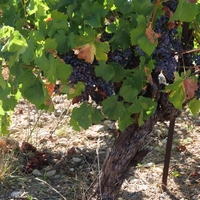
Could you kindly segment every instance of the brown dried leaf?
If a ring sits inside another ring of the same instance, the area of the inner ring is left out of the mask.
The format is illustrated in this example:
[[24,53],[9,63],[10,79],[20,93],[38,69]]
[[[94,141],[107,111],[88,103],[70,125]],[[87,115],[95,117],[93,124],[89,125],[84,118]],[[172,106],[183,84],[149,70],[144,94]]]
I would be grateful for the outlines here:
[[22,152],[29,151],[36,152],[37,150],[38,149],[31,144],[27,142],[23,142],[20,149]]
[[197,3],[197,0],[186,0],[190,3]]
[[54,91],[55,85],[54,83],[47,83],[45,86],[45,87],[47,90],[50,97],[52,95]]
[[79,59],[82,59],[89,63],[92,63],[94,59],[94,57],[96,54],[96,46],[95,48],[94,44],[86,44],[82,46],[77,48],[76,50],[75,48],[75,54],[77,54]]
[[151,27],[146,29],[146,34],[148,38],[152,44],[154,43],[156,39],[161,37],[161,34],[156,33],[154,30],[153,31]]
[[163,6],[162,9],[163,13],[169,18],[171,18],[173,14],[173,13],[167,6]]
[[186,151],[186,147],[182,145],[178,147],[177,148],[178,153],[179,152],[183,152]]
[[186,100],[192,99],[194,97],[195,93],[195,92],[198,88],[198,86],[196,82],[195,82],[193,78],[188,78],[190,79],[187,79],[183,81],[183,85],[185,92]]
[[145,73],[147,77],[148,82],[152,85],[153,85],[153,81],[152,76],[149,72],[149,70],[146,66],[145,69]]
[[70,146],[67,150],[67,153],[68,155],[72,155],[76,153],[76,149],[73,145],[71,148]]

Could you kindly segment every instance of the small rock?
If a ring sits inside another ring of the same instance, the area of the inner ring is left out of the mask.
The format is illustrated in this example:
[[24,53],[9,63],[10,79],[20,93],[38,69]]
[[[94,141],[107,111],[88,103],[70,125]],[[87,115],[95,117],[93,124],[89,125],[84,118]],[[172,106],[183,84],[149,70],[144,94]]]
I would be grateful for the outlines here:
[[109,129],[115,129],[115,123],[112,123],[107,125]]
[[11,193],[10,197],[13,198],[20,198],[24,192],[25,191],[19,190],[21,191],[15,191]]
[[142,166],[146,168],[147,168],[155,166],[155,164],[151,162],[149,163],[147,163]]
[[159,129],[155,129],[155,131],[154,131],[157,136],[160,137],[162,135],[162,131]]
[[138,189],[140,192],[141,190],[144,191],[148,189],[148,186],[146,185],[140,185]]
[[81,162],[81,159],[77,157],[74,157],[72,158],[73,162],[77,163]]
[[33,170],[32,174],[35,176],[42,176],[42,174],[38,169],[34,169],[36,170]]
[[74,168],[70,168],[69,170],[73,172],[74,172]]
[[67,145],[69,140],[65,138],[61,138],[58,140],[58,144],[63,145]]
[[113,122],[109,120],[105,120],[104,123],[104,125],[108,125],[112,123]]
[[58,175],[55,175],[54,178],[56,179],[58,179],[62,176]]
[[165,195],[164,194],[160,194],[159,198],[160,200],[165,199]]
[[46,173],[46,177],[51,177],[55,175],[56,174],[56,170],[52,170],[47,172]]
[[55,117],[60,117],[62,113],[62,111],[58,109],[59,110],[54,110],[54,113]]
[[43,169],[46,171],[48,171],[52,170],[52,166],[49,165]]
[[167,138],[166,138],[162,140],[162,144],[165,145],[166,145],[167,142]]
[[92,129],[94,132],[98,132],[103,130],[104,126],[102,125],[93,125]]
[[40,136],[48,136],[50,133],[47,131],[42,131],[40,134]]

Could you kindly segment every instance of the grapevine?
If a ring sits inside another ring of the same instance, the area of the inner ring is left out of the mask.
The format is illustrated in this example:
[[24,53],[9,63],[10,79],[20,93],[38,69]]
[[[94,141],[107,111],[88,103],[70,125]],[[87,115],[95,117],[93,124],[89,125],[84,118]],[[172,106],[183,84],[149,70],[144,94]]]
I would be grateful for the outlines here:
[[41,110],[54,111],[54,105],[52,99],[53,95],[65,94],[77,106],[71,111],[70,124],[75,130],[87,129],[94,124],[98,124],[105,119],[118,121],[119,134],[103,165],[99,183],[94,193],[95,199],[117,199],[119,190],[131,167],[135,165],[147,154],[147,150],[141,150],[144,139],[152,130],[154,125],[158,122],[175,119],[187,105],[193,115],[198,113],[200,108],[200,74],[199,70],[200,62],[200,15],[200,0],[143,0],[139,1],[133,0],[72,0],[68,1],[62,0],[33,0],[19,1],[3,0],[0,4],[0,63],[2,67],[0,77],[0,125],[2,134],[8,134],[13,110],[21,98],[28,100]]

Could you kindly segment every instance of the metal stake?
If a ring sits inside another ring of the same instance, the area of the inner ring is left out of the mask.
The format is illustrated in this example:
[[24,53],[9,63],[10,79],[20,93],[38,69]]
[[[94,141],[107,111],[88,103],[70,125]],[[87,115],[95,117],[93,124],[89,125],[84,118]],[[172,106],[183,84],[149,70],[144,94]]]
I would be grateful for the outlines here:
[[173,137],[175,124],[175,118],[171,120],[169,125],[168,136],[166,147],[165,159],[164,164],[163,172],[162,183],[162,190],[165,191],[166,189],[167,184],[167,180],[169,168],[170,159],[172,146]]

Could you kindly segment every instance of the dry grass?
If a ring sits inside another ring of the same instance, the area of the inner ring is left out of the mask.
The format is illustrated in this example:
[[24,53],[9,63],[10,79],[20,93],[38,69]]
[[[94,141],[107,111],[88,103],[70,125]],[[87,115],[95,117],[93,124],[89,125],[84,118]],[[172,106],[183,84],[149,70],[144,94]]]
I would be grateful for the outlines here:
[[13,140],[12,140],[8,138],[0,138],[0,180],[2,180],[4,179],[13,173],[14,169],[13,170],[15,160],[14,158],[16,157],[15,152],[18,148],[18,143]]

